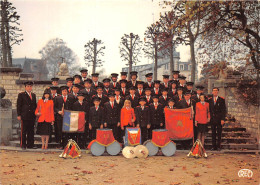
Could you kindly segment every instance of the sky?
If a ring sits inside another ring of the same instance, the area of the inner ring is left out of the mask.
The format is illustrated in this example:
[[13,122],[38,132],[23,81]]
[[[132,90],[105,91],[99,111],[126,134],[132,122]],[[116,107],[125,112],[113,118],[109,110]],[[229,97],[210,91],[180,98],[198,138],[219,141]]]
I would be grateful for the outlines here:
[[[19,45],[13,47],[14,52],[13,55],[14,58],[22,58],[26,56],[28,58],[41,58],[39,51],[46,45],[49,40],[56,38],[62,39],[66,42],[68,47],[72,49],[78,57],[82,67],[85,67],[84,54],[84,46],[88,41],[93,40],[94,37],[103,41],[106,48],[104,52],[106,54],[103,58],[105,62],[104,64],[105,72],[108,74],[115,72],[119,73],[123,67],[125,67],[126,62],[121,60],[119,51],[120,39],[124,34],[134,33],[139,35],[142,41],[144,40],[144,33],[147,27],[159,18],[160,11],[163,11],[159,5],[159,0],[115,0],[10,0],[16,8],[19,16],[21,16],[20,21],[24,41]],[[180,53],[181,61],[187,61],[189,58],[189,48],[183,46],[176,48]],[[142,56],[140,64],[145,64],[151,61]]]

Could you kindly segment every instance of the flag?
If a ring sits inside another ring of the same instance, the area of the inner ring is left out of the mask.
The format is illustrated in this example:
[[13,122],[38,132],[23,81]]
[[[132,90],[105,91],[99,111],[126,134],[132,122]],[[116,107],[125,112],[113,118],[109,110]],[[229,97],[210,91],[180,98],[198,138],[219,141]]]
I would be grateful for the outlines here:
[[191,108],[181,109],[171,109],[165,108],[165,122],[166,128],[169,132],[169,136],[171,139],[180,140],[192,139],[193,137],[193,120],[191,114]]
[[64,111],[63,122],[63,132],[84,132],[85,128],[85,112],[75,111],[70,111],[66,110]]
[[141,133],[140,128],[128,127],[126,127],[125,136],[125,145],[127,146],[132,145],[130,146],[134,145],[138,145],[141,144]]
[[77,144],[74,140],[70,139],[68,142],[68,143],[64,149],[64,152],[63,150],[62,154],[59,155],[59,157],[64,158],[76,158],[81,157],[81,151]]

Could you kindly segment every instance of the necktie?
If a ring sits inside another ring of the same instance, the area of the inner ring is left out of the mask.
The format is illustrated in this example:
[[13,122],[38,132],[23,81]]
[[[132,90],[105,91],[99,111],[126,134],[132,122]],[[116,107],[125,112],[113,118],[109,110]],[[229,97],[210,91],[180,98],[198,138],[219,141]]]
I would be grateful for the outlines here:
[[142,93],[142,92],[140,89],[139,91],[140,97]]
[[151,83],[149,83],[149,87],[151,87]]
[[95,86],[97,87],[97,82],[95,82]]
[[88,88],[87,90],[88,94],[90,90]]
[[32,100],[32,97],[31,92],[29,95],[31,100]]
[[149,102],[149,97],[147,97],[147,102]]
[[166,100],[166,97],[163,98]]
[[66,97],[65,95],[63,99],[64,101],[66,104]]
[[116,83],[114,81],[113,85],[115,89],[116,86]]
[[108,93],[108,89],[106,89],[107,94]]
[[157,111],[157,106],[158,106],[156,103],[155,108]]
[[156,94],[158,94],[158,89],[156,89]]
[[125,96],[125,89],[123,87],[123,93]]
[[113,110],[113,102],[111,102],[111,106]]
[[190,103],[187,101],[188,107]]
[[96,110],[97,112],[98,108],[96,105]]
[[132,100],[134,100],[134,96],[130,95],[132,96]]
[[214,103],[216,103],[217,99],[216,101],[216,97],[214,97]]
[[119,100],[119,98],[120,97],[116,96],[116,99]]

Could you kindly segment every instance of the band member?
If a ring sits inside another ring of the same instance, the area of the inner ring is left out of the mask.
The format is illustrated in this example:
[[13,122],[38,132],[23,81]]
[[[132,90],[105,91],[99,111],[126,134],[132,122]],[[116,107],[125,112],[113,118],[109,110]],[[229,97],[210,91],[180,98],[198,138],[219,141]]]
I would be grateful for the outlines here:
[[49,93],[48,90],[45,90],[42,98],[38,102],[37,107],[35,111],[35,115],[39,117],[38,119],[37,132],[41,137],[42,143],[42,149],[46,149],[48,148],[48,144],[49,136],[50,135],[52,130],[52,126],[50,126],[54,124],[54,108],[53,99],[52,101]]
[[210,122],[210,116],[209,103],[205,102],[205,95],[201,94],[200,97],[200,102],[197,102],[196,105],[195,125],[195,126],[197,130],[198,135],[197,136],[200,141],[201,141],[203,146],[204,146],[205,134],[207,131],[208,127],[207,123]]
[[146,88],[145,91],[145,97],[144,95],[146,102],[147,106],[148,105],[152,103],[153,103],[153,101],[151,95],[151,89],[150,88]]
[[66,77],[66,84],[68,88],[68,93],[72,93],[72,88],[74,79],[72,77],[68,77],[67,79]]
[[170,86],[170,88],[168,93],[169,97],[174,98],[174,97],[177,93],[177,82],[175,81],[173,81]]
[[138,107],[139,101],[138,95],[137,97],[135,94],[136,89],[134,87],[130,87],[129,92],[130,90],[130,93],[127,97],[126,95],[126,99],[130,100],[131,101],[131,105],[134,109],[137,105]]
[[119,110],[121,110],[124,104],[125,99],[124,98],[120,96],[120,89],[115,89],[115,103],[117,103],[119,107]]
[[55,97],[59,96],[58,92],[57,94],[58,89],[61,89],[59,87],[55,86],[51,86],[50,89],[50,93],[49,91],[50,97],[53,101]]
[[86,129],[86,125],[88,128],[87,122],[88,124],[88,116],[90,108],[90,103],[86,101],[84,101],[85,97],[84,93],[81,93],[81,92],[77,94],[78,101],[76,101],[73,105],[73,111],[78,111],[85,112],[85,129],[84,133],[77,133],[76,136],[76,141],[79,145],[79,147],[84,148],[86,148],[86,144],[87,140],[88,129]]
[[127,80],[127,72],[123,72],[119,73],[121,74],[121,79],[119,80]]
[[120,80],[120,85],[121,91],[120,95],[125,98],[128,94],[129,96],[129,92],[126,86],[127,86],[127,80]]
[[79,93],[80,85],[78,84],[74,84],[72,88],[72,93],[70,94],[68,94],[69,103],[68,110],[73,110],[73,105],[77,100],[78,102],[77,94]]
[[148,130],[149,130],[151,126],[150,121],[150,114],[149,107],[145,105],[146,103],[145,97],[144,99],[142,96],[139,100],[139,104],[141,104],[135,108],[136,124],[137,127],[140,127],[141,131],[141,133],[142,143],[146,141],[148,138]]
[[90,139],[92,140],[96,139],[96,130],[99,128],[103,129],[104,121],[104,108],[100,106],[101,99],[97,97],[96,96],[93,100],[94,102],[94,106],[91,107],[89,113],[89,121]]
[[175,81],[178,87],[179,83],[179,73],[181,72],[177,71],[172,71],[173,73],[173,77],[172,82]]
[[120,127],[120,111],[119,107],[117,103],[115,103],[115,97],[114,93],[110,93],[108,96],[109,98],[109,102],[106,102],[104,105],[104,128],[109,128],[113,130],[113,134],[116,140],[118,140],[119,135],[118,134],[118,127]]
[[168,101],[170,98],[168,95],[168,90],[169,92],[168,88],[164,88],[162,91],[162,96],[159,97],[159,103],[162,104],[163,108],[167,106],[168,102]]
[[113,88],[110,88],[110,81],[112,81],[108,78],[104,78],[106,79],[103,79],[103,88],[104,86],[103,90],[103,94],[107,96],[108,96],[108,94],[115,92],[111,89]]
[[145,75],[147,82],[144,83],[144,89],[148,88],[152,89],[154,87],[154,83],[152,81],[153,77],[153,73],[149,73]]
[[96,96],[96,90],[95,90],[91,87],[92,85],[92,80],[88,78],[85,80],[84,81],[84,90],[83,88],[80,92],[84,94],[85,96],[85,101],[88,101],[86,102],[90,103],[92,102],[92,98],[95,94]]
[[111,79],[112,81],[110,85],[110,88],[114,90],[114,89],[119,88],[120,88],[120,84],[117,82],[118,78],[118,74],[116,73],[112,73],[111,75]]
[[185,81],[186,77],[184,76],[179,76],[179,83],[178,87],[182,87],[183,88],[183,92],[184,94],[187,90],[186,83],[186,79]]
[[[100,97],[100,106],[103,107],[105,103],[109,101],[108,97],[103,93],[103,91],[102,86],[99,86],[96,88],[97,94],[92,97],[92,100],[98,97],[99,99]],[[93,102],[94,104],[94,101]]]
[[66,86],[62,86],[60,87],[61,91],[61,96],[57,96],[54,100],[54,111],[56,127],[55,128],[55,136],[56,142],[60,144],[59,148],[65,147],[66,143],[68,139],[66,139],[64,134],[62,133],[63,119],[64,110],[69,110],[70,102],[71,99],[68,98],[68,87]]
[[145,92],[143,88],[144,82],[142,81],[138,81],[137,84],[137,89],[135,93],[138,98],[139,98],[145,95]]
[[161,85],[161,88],[170,88],[169,77],[169,75],[163,75],[163,81]]
[[121,110],[121,114],[120,114],[121,116],[120,120],[121,128],[122,132],[121,130],[121,135],[120,142],[124,141],[122,139],[124,135],[125,131],[125,128],[128,127],[133,127],[135,126],[134,122],[136,121],[136,117],[134,111],[134,110],[131,106],[131,101],[129,100],[125,100],[123,108]]
[[180,100],[177,104],[178,105],[176,105],[178,109],[182,109],[192,107],[194,111],[195,109],[196,102],[195,102],[191,99],[191,95],[190,92],[186,92],[184,96],[184,99]]
[[137,88],[137,76],[138,72],[134,71],[131,71],[130,74],[130,78],[131,78],[129,82],[127,84],[127,88],[133,87]]
[[[59,78],[58,78],[54,77],[56,78],[51,78],[52,83],[51,81],[52,85],[51,87],[56,87],[57,89],[57,94],[60,94],[60,90],[58,84],[59,86]],[[49,94],[52,93],[50,91],[50,87],[48,87],[44,90],[48,90]]]
[[194,92],[193,87],[194,83],[192,82],[188,82],[186,83],[187,91],[191,93],[192,97],[195,93],[195,90]]
[[80,72],[81,72],[82,82],[84,82],[87,78],[88,74],[88,70],[86,69],[81,69]]
[[180,101],[184,99],[183,90],[183,89],[184,88],[180,87],[178,88],[177,89],[177,93],[173,98],[176,103],[176,104]]
[[163,109],[164,108],[162,104],[159,103],[159,99],[157,95],[153,96],[153,103],[149,105],[150,110],[151,122],[151,127],[152,128],[148,129],[148,138],[151,139],[152,139],[152,130],[155,129],[159,129],[164,128],[163,120],[164,116]]
[[[221,150],[221,141],[222,127],[224,124],[224,122],[226,114],[226,110],[225,99],[222,97],[218,96],[219,90],[218,88],[214,88],[213,87],[212,92],[213,97],[209,99],[210,115],[210,120],[212,132],[212,146],[213,146],[212,150]],[[216,133],[218,137],[217,143],[216,140]]]
[[159,80],[154,80],[154,88],[152,88],[152,92],[151,90],[152,96],[157,95],[157,96],[161,96],[160,82],[162,81]]
[[79,75],[74,75],[73,80],[74,78],[74,82],[72,83],[79,85],[78,88],[79,86],[79,90],[82,90],[84,88],[82,84],[82,77]]
[[22,92],[18,94],[17,105],[17,119],[22,122],[21,123],[21,145],[22,149],[31,148],[35,147],[34,146],[34,130],[35,118],[36,100],[36,96],[33,92],[32,94],[32,89],[33,83],[29,81],[24,83],[25,87],[25,92]]
[[[200,100],[199,96],[202,94],[203,94],[204,87],[199,85],[197,86],[196,87],[196,94],[193,95],[192,98],[196,103],[199,102],[200,102]],[[206,95],[204,95],[206,103],[208,100],[208,99]]]
[[99,86],[103,87],[103,84],[97,80],[99,80],[99,73],[94,73],[91,75],[92,77],[93,84],[92,82],[92,88],[96,90],[97,87]]
[[169,99],[168,102],[168,106],[166,106],[167,108],[172,109],[176,109],[175,101],[173,99]]

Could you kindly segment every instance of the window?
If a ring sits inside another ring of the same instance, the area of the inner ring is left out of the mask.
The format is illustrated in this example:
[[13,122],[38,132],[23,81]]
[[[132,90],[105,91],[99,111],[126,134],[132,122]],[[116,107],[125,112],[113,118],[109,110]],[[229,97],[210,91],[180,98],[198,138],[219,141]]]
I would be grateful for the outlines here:
[[184,70],[184,66],[185,65],[181,64],[179,66],[180,71],[183,71]]

